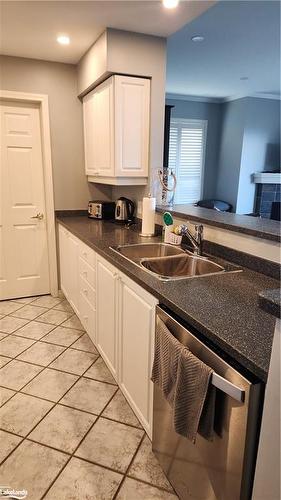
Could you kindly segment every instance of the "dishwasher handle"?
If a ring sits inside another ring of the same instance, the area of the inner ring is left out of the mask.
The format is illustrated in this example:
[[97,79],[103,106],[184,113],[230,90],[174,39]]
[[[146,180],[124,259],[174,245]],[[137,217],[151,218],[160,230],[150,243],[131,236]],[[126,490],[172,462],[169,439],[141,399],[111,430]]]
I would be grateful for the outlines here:
[[226,394],[239,402],[243,403],[245,399],[245,391],[214,372],[213,373],[211,379],[211,384]]
[[[182,342],[175,332],[180,333],[186,335],[194,341],[206,351],[210,353],[214,357],[218,359],[218,355],[213,352],[191,333],[187,328],[182,325],[174,318],[159,306],[157,306],[156,311],[156,323],[158,318],[162,320],[170,331],[172,335],[176,338],[181,342]],[[245,399],[245,390],[234,384],[228,380],[217,373],[214,367],[210,381],[212,385],[230,397],[234,399],[240,403],[244,403]],[[184,342],[183,343],[184,346],[190,349],[194,356],[196,356],[196,354],[191,347]],[[209,363],[208,360],[202,361],[206,363],[208,366],[212,367],[212,363]],[[200,356],[197,358],[200,359]]]

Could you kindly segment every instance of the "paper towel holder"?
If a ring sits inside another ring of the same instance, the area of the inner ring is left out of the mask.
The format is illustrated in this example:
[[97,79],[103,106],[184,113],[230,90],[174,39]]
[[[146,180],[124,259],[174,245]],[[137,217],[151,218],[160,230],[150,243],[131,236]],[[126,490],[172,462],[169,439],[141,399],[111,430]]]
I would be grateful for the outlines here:
[[[140,232],[139,235],[144,238],[150,238],[155,237],[155,231],[151,233],[146,233]],[[152,196],[150,192],[147,196],[148,198],[152,198]]]

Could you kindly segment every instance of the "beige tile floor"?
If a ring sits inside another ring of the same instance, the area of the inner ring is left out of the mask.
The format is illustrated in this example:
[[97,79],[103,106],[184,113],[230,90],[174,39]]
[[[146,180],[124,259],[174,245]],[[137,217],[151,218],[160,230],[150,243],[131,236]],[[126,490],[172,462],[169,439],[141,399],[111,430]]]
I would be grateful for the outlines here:
[[113,500],[177,500],[176,496],[153,455],[150,442],[138,420],[130,408],[107,368],[65,297],[43,296],[0,302],[0,484],[11,488],[28,490],[27,500]]

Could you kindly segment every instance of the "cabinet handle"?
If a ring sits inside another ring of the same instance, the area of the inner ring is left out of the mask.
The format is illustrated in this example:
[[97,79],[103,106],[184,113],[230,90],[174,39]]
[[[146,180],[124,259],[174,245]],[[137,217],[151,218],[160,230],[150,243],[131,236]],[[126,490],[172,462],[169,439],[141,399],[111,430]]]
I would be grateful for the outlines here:
[[89,290],[85,289],[83,291],[86,296],[88,296],[88,291]]
[[84,277],[87,277],[87,271],[84,271],[83,274]]
[[83,316],[84,320],[88,321],[88,316],[84,316],[84,318]]

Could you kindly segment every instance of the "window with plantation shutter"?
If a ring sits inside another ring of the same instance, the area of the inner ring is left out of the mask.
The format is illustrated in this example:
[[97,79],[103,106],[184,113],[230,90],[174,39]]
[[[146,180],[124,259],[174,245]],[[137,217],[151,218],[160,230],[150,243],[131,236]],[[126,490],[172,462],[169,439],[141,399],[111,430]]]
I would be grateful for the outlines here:
[[207,129],[207,121],[203,120],[175,119],[171,119],[170,132],[169,155],[169,167],[176,173],[177,181],[177,186],[175,196],[175,203],[185,204],[190,203],[194,203],[200,200],[202,196],[203,176],[204,171],[205,149]]

